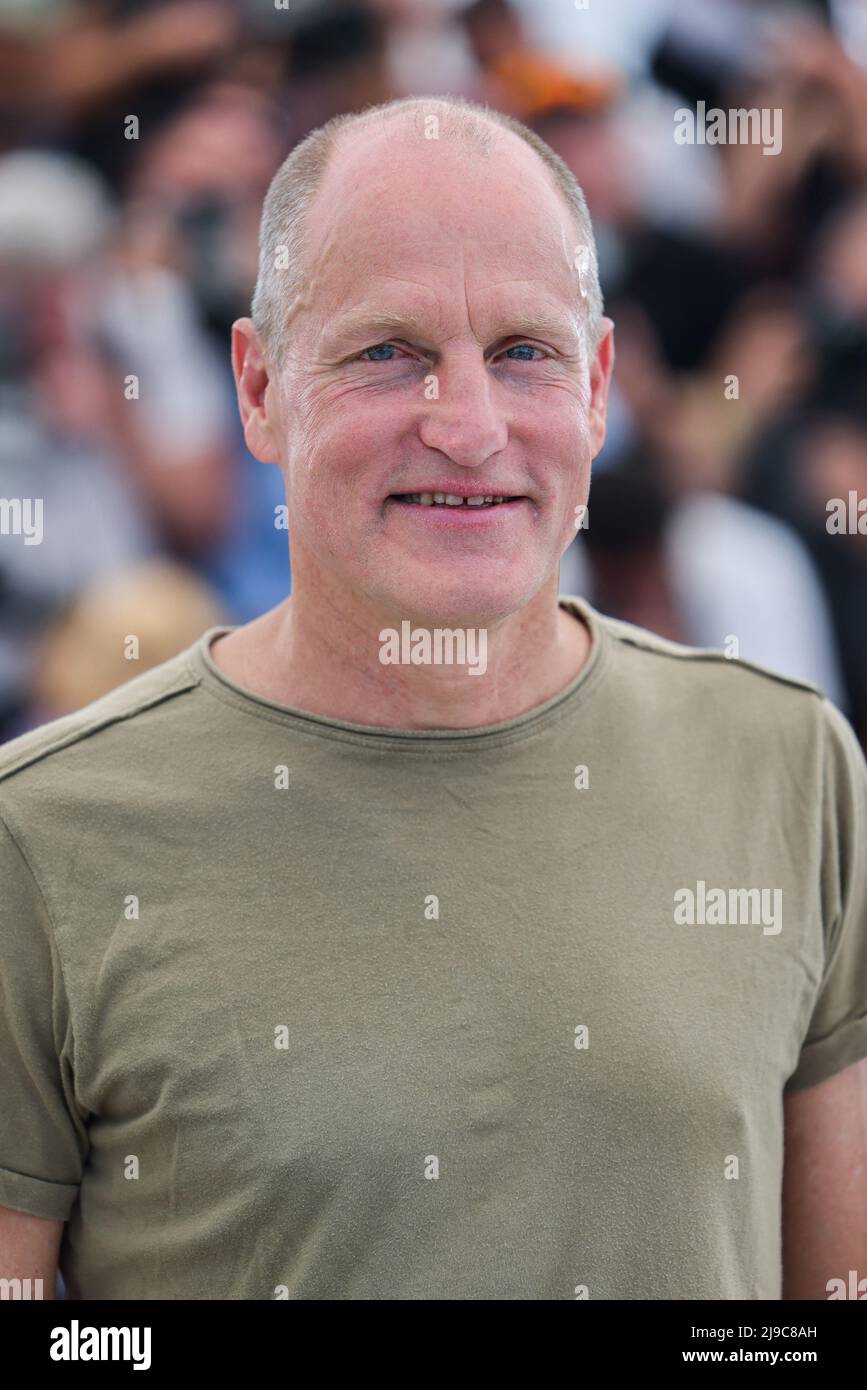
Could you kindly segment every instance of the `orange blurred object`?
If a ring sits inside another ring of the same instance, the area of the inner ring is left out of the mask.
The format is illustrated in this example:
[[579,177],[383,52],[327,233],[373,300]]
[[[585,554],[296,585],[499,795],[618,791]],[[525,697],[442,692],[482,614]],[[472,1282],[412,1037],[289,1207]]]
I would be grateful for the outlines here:
[[525,121],[538,120],[553,110],[564,107],[588,114],[599,112],[608,107],[621,91],[623,82],[615,73],[601,69],[595,69],[585,75],[572,73],[542,54],[522,48],[507,51],[490,58],[486,71],[505,91],[511,99],[520,118]]

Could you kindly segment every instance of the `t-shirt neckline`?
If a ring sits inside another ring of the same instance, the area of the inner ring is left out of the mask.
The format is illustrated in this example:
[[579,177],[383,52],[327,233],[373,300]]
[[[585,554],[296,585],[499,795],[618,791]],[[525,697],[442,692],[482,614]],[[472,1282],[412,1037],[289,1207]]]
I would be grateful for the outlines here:
[[546,701],[506,721],[469,728],[413,729],[359,724],[322,715],[280,703],[241,686],[217,665],[209,649],[216,637],[236,630],[239,624],[218,624],[207,629],[188,649],[191,664],[201,684],[217,697],[250,714],[283,723],[298,730],[367,746],[400,744],[418,747],[434,744],[439,748],[452,744],[494,744],[513,741],[529,735],[583,701],[598,681],[606,662],[610,640],[599,615],[586,599],[560,594],[558,605],[585,622],[590,633],[591,645],[585,663],[574,679]]

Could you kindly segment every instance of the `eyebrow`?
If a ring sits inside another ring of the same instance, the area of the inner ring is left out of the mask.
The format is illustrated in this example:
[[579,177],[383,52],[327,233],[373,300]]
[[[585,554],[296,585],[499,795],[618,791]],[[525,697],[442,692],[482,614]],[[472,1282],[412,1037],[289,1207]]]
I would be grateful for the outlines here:
[[[413,313],[399,313],[385,312],[373,306],[360,306],[348,311],[326,330],[324,339],[330,349],[339,350],[361,338],[371,344],[395,337],[423,342],[428,340],[429,328]],[[579,326],[567,317],[540,307],[539,311],[508,313],[501,316],[508,329],[497,338],[517,336],[541,337],[564,341],[578,342],[580,334]]]

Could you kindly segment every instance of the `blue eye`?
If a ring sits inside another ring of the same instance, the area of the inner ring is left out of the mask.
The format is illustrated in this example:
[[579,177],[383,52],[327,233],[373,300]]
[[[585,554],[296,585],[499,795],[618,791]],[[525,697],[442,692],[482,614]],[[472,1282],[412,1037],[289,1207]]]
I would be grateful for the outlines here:
[[[517,353],[524,354],[534,353],[540,350],[530,344],[517,344],[506,350],[506,355]],[[513,360],[521,360],[526,361],[535,360],[528,356],[524,355],[518,357],[514,357]]]
[[[363,360],[385,362],[395,361],[395,354],[400,350],[392,343],[381,343],[364,350],[360,355]],[[542,350],[531,344],[525,343],[523,344],[516,344],[506,350],[506,355],[511,356],[512,360],[525,361],[532,361],[537,360],[533,355],[538,353]]]
[[[393,354],[395,351],[394,345],[385,343],[376,345],[364,351],[360,356],[364,357],[368,354]],[[393,359],[389,356],[375,356],[368,359],[374,361],[389,361]]]

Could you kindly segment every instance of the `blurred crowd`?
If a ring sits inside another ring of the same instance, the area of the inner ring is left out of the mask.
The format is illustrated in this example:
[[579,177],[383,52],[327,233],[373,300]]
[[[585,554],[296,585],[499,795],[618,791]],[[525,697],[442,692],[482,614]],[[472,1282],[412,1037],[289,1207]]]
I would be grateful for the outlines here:
[[[607,444],[596,462],[588,515],[561,567],[561,589],[586,594],[600,610],[694,645],[712,647],[818,683],[847,714],[867,748],[867,499],[867,370],[867,7],[859,0],[366,0],[0,0],[0,740],[75,708],[177,651],[213,624],[247,622],[288,592],[287,532],[274,522],[284,499],[279,472],[245,453],[227,360],[230,322],[250,309],[261,202],[271,176],[293,145],[331,115],[408,94],[449,93],[482,101],[526,121],[564,158],[584,188],[595,226],[606,310],[616,322],[617,361]],[[754,144],[678,143],[675,112],[705,107],[781,110],[783,144],[775,155]],[[123,639],[140,635],[140,658],[131,670]],[[828,524],[833,499],[845,504],[846,526]],[[14,499],[43,499],[40,527],[34,512]]]

